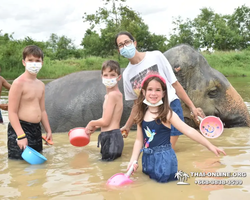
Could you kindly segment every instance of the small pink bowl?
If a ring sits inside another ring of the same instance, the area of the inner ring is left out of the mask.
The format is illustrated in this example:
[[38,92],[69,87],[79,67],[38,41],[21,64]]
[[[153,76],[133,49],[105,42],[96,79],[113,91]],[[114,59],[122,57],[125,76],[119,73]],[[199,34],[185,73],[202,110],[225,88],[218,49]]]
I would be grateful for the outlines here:
[[200,131],[205,137],[210,138],[215,138],[219,137],[222,133],[224,129],[224,127],[222,121],[221,122],[220,118],[213,116],[208,116],[203,119],[202,120],[200,124]]
[[71,129],[68,134],[69,138],[71,144],[78,147],[86,146],[90,141],[90,136],[85,132],[85,128],[81,127],[76,127],[78,128]]

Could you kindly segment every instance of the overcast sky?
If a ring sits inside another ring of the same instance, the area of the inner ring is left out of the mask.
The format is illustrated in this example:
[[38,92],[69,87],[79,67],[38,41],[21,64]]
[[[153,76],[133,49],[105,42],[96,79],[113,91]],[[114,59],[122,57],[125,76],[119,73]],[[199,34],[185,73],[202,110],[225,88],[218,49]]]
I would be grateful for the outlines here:
[[[2,30],[2,34],[5,33],[13,34],[14,39],[23,39],[28,36],[37,41],[47,41],[52,33],[62,36],[64,35],[73,40],[76,45],[79,46],[86,30],[89,26],[88,23],[83,23],[82,17],[86,11],[89,14],[94,14],[97,9],[103,6],[103,0],[97,0],[33,0],[1,0],[0,7],[0,30]],[[171,1],[163,0],[127,0],[125,4],[134,10],[140,13],[140,15],[144,21],[149,27],[149,31],[156,34],[162,34],[168,36],[169,32],[173,28],[172,23],[173,19],[179,16],[184,20],[188,18],[192,20],[200,14],[200,9],[205,8],[203,7],[210,8],[216,13],[221,14],[232,14],[236,8],[245,4],[248,7],[250,7],[250,0],[238,0],[234,1],[222,0],[175,0]]]

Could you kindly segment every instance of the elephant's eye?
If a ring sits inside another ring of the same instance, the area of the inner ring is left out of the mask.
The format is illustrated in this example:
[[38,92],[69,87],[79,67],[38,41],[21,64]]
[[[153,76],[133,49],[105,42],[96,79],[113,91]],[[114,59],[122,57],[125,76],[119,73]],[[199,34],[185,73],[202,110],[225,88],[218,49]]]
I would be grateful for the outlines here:
[[217,87],[213,87],[213,89],[212,87],[208,93],[209,98],[216,98],[218,94],[218,90]]

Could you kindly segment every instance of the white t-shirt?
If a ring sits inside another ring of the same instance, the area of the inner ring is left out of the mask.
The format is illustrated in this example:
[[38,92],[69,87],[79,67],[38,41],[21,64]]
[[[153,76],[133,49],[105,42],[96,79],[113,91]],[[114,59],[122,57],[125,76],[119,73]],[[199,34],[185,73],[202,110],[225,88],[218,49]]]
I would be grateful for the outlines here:
[[145,77],[149,72],[158,72],[166,81],[167,88],[168,92],[169,103],[170,103],[174,100],[179,98],[178,97],[175,90],[172,85],[173,83],[177,81],[177,79],[174,73],[170,64],[164,55],[159,51],[152,51],[150,52],[146,52],[146,54],[143,60],[137,64],[133,65],[130,62],[123,73],[123,82],[124,88],[125,100],[135,100],[138,98],[141,88],[141,83]]

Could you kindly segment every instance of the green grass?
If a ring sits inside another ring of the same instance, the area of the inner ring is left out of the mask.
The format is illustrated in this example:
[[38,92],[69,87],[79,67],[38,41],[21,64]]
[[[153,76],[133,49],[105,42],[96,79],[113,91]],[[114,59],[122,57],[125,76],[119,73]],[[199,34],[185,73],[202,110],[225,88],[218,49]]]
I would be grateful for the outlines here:
[[[104,61],[111,59],[115,60],[119,62],[122,68],[126,67],[128,62],[127,59],[120,57],[119,61],[118,56],[116,57],[110,57],[106,58],[96,57],[89,57],[85,59],[79,59],[57,60],[53,61],[49,59],[51,58],[45,57],[43,66],[38,75],[38,78],[43,79],[53,79],[61,77],[71,73],[86,70],[100,70]],[[24,72],[25,68],[24,66],[20,67],[15,67],[16,71],[12,69],[8,70],[4,69],[1,74],[5,79],[12,80],[16,78]]]
[[[117,60],[120,64],[121,68],[125,68],[128,64],[128,60],[122,57],[119,59],[117,55],[113,57],[104,58],[100,57],[88,57],[84,59],[78,59],[58,60],[52,61],[49,57],[45,57],[43,66],[41,70],[38,75],[38,78],[43,79],[53,79],[61,77],[71,73],[86,70],[100,70],[103,62],[110,59]],[[250,51],[244,51],[236,52],[232,51],[228,52],[215,51],[214,53],[202,53],[205,58],[208,62],[210,66],[219,71],[223,74],[228,77],[235,77],[250,76]],[[14,79],[24,72],[25,68],[20,66],[15,68],[13,67],[9,70],[2,70],[1,75],[7,79]]]
[[210,66],[219,71],[223,74],[228,77],[239,77],[250,76],[250,51],[242,51],[238,52],[232,51],[230,52],[215,52],[211,54],[207,53],[203,53],[203,55],[206,59],[208,62]]

